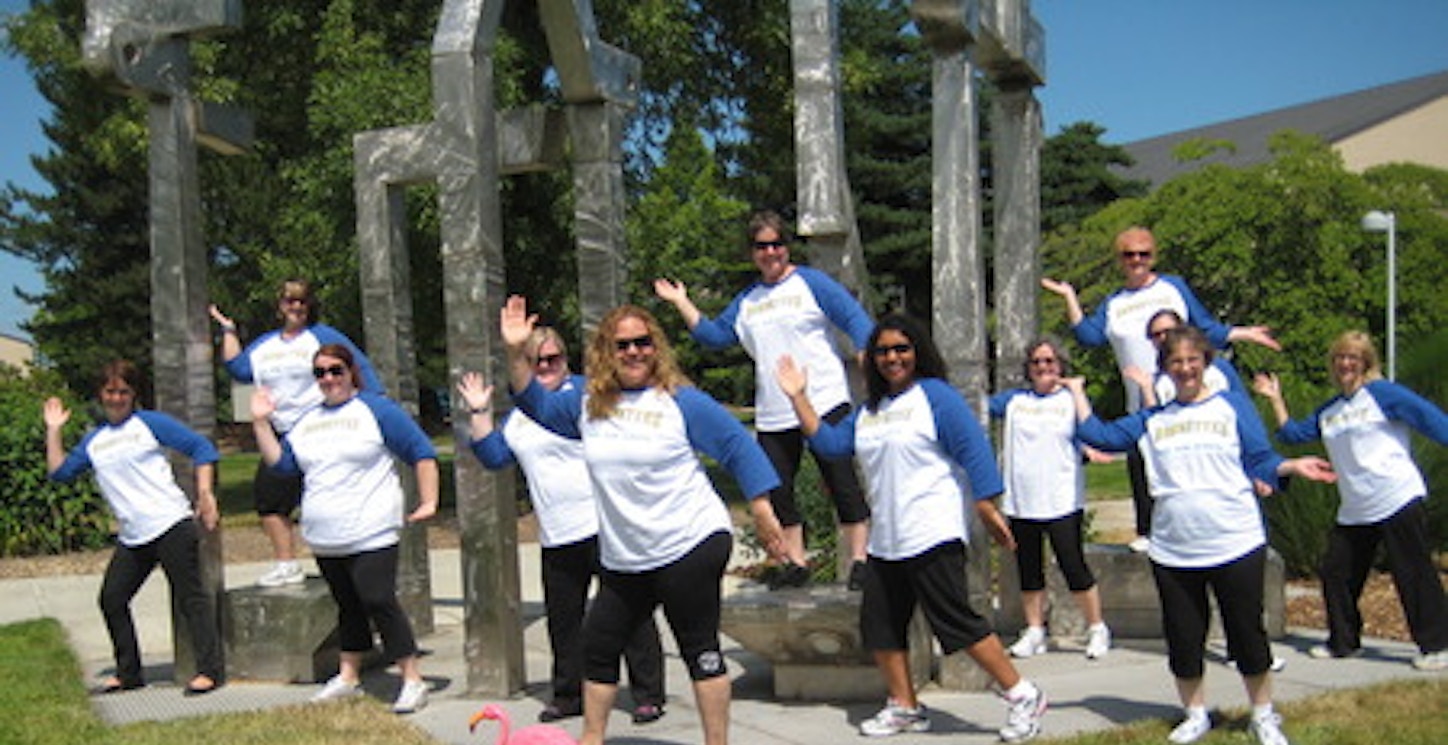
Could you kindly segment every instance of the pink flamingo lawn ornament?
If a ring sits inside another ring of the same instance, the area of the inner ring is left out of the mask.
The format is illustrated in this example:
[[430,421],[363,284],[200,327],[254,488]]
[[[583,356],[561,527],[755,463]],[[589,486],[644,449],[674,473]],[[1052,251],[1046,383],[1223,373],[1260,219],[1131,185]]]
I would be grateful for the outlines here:
[[565,730],[554,725],[531,725],[520,729],[510,737],[511,722],[508,714],[500,705],[490,703],[484,706],[469,719],[469,731],[475,731],[479,723],[485,720],[499,721],[500,731],[494,745],[579,745],[577,741]]

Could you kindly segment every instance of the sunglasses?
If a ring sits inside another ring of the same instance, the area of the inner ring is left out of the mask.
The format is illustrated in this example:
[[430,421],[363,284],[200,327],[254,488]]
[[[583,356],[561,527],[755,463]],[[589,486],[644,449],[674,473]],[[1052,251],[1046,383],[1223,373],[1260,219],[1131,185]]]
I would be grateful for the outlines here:
[[282,304],[287,305],[299,304],[304,305],[308,304],[308,300],[303,297],[284,297],[281,301]]
[[757,251],[762,251],[770,249],[784,249],[789,245],[785,242],[780,240],[761,241],[755,240],[752,244],[753,249]]
[[615,339],[615,345],[618,352],[627,352],[631,347],[635,347],[642,351],[652,349],[654,345],[652,337],[647,335],[629,339]]
[[543,355],[538,357],[535,363],[537,365],[548,366],[552,366],[559,363],[563,360],[563,354],[557,354]]
[[1029,359],[1029,363],[1034,366],[1043,366],[1058,363],[1057,359],[1053,357],[1042,357],[1040,358],[1033,358]]
[[872,348],[872,354],[877,357],[882,357],[892,352],[898,355],[903,355],[912,352],[914,348],[913,344],[905,343],[885,346],[876,346]]
[[314,367],[312,370],[313,377],[320,380],[328,376],[339,377],[343,377],[349,372],[347,367],[343,365],[338,364],[326,367]]
[[1167,328],[1150,331],[1148,333],[1148,338],[1155,340],[1162,340],[1174,327],[1170,328]]
[[1140,259],[1150,259],[1153,255],[1153,251],[1131,251],[1120,251],[1119,256],[1123,259],[1127,260]]

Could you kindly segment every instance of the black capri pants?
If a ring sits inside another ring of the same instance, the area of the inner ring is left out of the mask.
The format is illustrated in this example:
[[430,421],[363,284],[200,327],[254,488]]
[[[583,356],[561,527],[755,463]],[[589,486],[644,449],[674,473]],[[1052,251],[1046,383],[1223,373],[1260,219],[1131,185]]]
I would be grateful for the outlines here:
[[1016,559],[1021,591],[1040,591],[1045,589],[1044,556],[1044,542],[1048,538],[1070,592],[1083,592],[1095,586],[1096,581],[1085,559],[1082,535],[1084,511],[1079,510],[1063,517],[1047,520],[1010,518],[1010,528],[1017,542]]
[[[797,505],[794,483],[803,453],[805,441],[800,428],[771,432],[758,432],[757,439],[780,478],[780,486],[771,492],[771,503],[782,526],[789,527],[802,524],[803,518]],[[870,510],[855,470],[852,458],[823,458],[811,450],[826,490],[834,503],[838,519],[841,524],[855,524],[870,519]],[[823,416],[822,420],[836,425],[850,414],[849,404],[841,404]]]
[[1167,641],[1170,670],[1179,679],[1194,679],[1202,677],[1204,670],[1204,651],[1208,630],[1210,611],[1207,592],[1209,586],[1216,599],[1225,632],[1229,657],[1237,662],[1238,671],[1244,676],[1260,675],[1268,671],[1273,661],[1263,619],[1263,598],[1267,549],[1264,545],[1239,558],[1219,566],[1198,569],[1170,568],[1153,562],[1152,567],[1161,602],[1163,630]]
[[990,623],[970,606],[966,574],[966,551],[964,542],[957,540],[940,544],[916,556],[899,560],[886,560],[870,555],[865,570],[860,615],[862,641],[866,649],[874,651],[895,651],[908,649],[908,626],[917,606],[921,608],[944,653],[949,654],[970,647],[994,633]]
[[382,638],[385,660],[390,663],[418,653],[410,621],[396,596],[396,582],[399,550],[396,544],[390,547],[339,557],[317,557],[317,564],[338,606],[338,625],[340,649],[345,652],[366,652],[373,648],[372,624]]
[[720,648],[719,629],[721,606],[721,581],[732,549],[733,539],[730,533],[721,531],[710,535],[679,559],[658,569],[635,573],[616,572],[605,568],[600,573],[600,588],[584,621],[586,678],[591,682],[618,685],[620,657],[640,626],[647,623],[657,607],[661,605],[692,680],[697,681],[725,675],[727,671]]

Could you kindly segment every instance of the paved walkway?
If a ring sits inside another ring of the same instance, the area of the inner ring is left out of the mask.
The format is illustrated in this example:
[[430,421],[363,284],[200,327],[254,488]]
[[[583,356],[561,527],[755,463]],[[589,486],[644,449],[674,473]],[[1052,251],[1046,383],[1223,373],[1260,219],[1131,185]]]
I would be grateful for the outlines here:
[[[1105,728],[1149,718],[1173,718],[1178,709],[1160,643],[1128,641],[1101,661],[1087,662],[1071,640],[1049,654],[1020,662],[1020,670],[1043,687],[1052,699],[1044,734],[1056,735]],[[769,664],[726,639],[726,654],[734,684],[733,740],[751,745],[816,745],[831,738],[855,739],[856,725],[877,710],[879,703],[792,703],[773,700]],[[486,701],[464,691],[460,560],[456,549],[431,552],[436,633],[419,640],[427,653],[422,666],[433,688],[430,706],[410,719],[444,743],[473,744],[492,741],[467,732],[466,721]],[[65,626],[88,679],[95,679],[111,666],[110,645],[95,604],[99,576],[60,576],[0,582],[0,624],[38,617],[56,617]],[[1338,688],[1427,675],[1411,669],[1412,646],[1394,642],[1371,641],[1366,656],[1348,660],[1314,661],[1303,652],[1323,637],[1316,631],[1296,630],[1274,647],[1289,662],[1285,671],[1274,678],[1278,700],[1291,700]],[[171,718],[226,711],[255,710],[306,702],[317,686],[237,682],[205,697],[183,698],[174,683],[158,682],[144,689],[93,699],[100,717],[113,723]],[[939,744],[945,732],[953,743],[993,743],[1005,714],[1001,703],[994,695],[926,689],[921,698],[932,709],[933,732],[890,738],[897,745]],[[622,745],[697,745],[702,739],[685,670],[665,633],[669,700],[664,720],[636,727],[621,708],[610,723],[610,742]],[[528,688],[522,697],[504,702],[517,727],[533,722],[546,700],[549,658],[543,624],[536,546],[525,546],[521,558]],[[157,571],[134,602],[150,681],[170,680],[170,622],[164,578]],[[1214,706],[1237,708],[1246,704],[1237,674],[1219,663],[1208,665],[1208,702]],[[371,672],[364,683],[368,694],[390,703],[399,680],[389,671]],[[228,586],[247,586],[268,567],[262,563],[227,567]],[[580,719],[561,723],[576,736]]]

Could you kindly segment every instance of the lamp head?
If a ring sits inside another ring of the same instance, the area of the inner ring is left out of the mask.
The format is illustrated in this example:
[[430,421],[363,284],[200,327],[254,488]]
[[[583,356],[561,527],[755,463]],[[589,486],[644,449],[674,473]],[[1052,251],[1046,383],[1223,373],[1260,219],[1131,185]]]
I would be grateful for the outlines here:
[[1360,222],[1362,229],[1372,232],[1384,232],[1388,231],[1394,227],[1395,219],[1395,215],[1391,212],[1386,212],[1378,210],[1373,210],[1364,215]]

